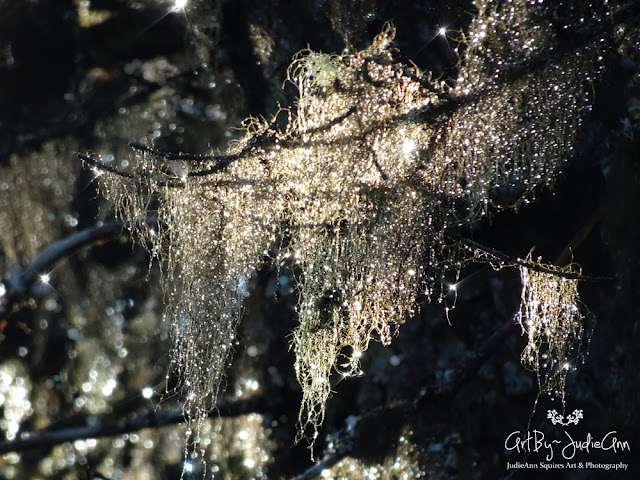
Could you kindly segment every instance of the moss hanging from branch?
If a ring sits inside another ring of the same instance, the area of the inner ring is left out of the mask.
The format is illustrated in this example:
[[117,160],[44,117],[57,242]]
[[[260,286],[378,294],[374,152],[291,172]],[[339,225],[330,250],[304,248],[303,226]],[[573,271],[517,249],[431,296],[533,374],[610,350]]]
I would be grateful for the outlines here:
[[[576,364],[582,361],[583,316],[579,309],[578,280],[532,270],[525,267],[520,267],[522,286],[521,304],[515,320],[522,328],[528,338],[528,342],[521,356],[523,366],[537,375],[540,394],[546,393],[558,397],[564,402],[566,379],[568,372],[576,368]],[[563,272],[571,271],[571,267],[557,270]],[[551,269],[550,265],[544,268]]]
[[[254,118],[246,122],[246,135],[221,156],[155,156],[153,149],[137,154],[136,174],[102,174],[104,193],[115,200],[121,215],[133,225],[141,224],[151,209],[158,218],[158,230],[143,229],[141,233],[152,241],[152,252],[165,259],[166,321],[171,325],[175,341],[173,360],[187,394],[186,414],[199,425],[214,402],[230,355],[249,277],[263,262],[279,238],[288,237],[287,247],[277,255],[294,263],[297,274],[299,326],[292,335],[296,372],[303,391],[299,433],[315,438],[331,389],[330,372],[360,373],[360,359],[372,338],[388,344],[397,328],[416,310],[418,297],[431,294],[438,280],[431,271],[459,261],[446,247],[445,233],[480,220],[491,207],[514,207],[531,199],[537,189],[550,183],[572,151],[577,130],[591,106],[591,81],[599,74],[605,45],[596,37],[569,45],[558,35],[553,7],[517,0],[505,7],[498,1],[477,1],[478,17],[472,22],[456,81],[442,82],[397,61],[393,28],[388,25],[367,49],[349,55],[331,55],[306,51],[295,58],[288,77],[300,91],[296,113],[287,110],[287,127]],[[522,319],[550,318],[549,322],[562,322],[571,299],[567,292],[554,312],[534,310],[529,297],[553,293],[552,279],[527,271],[526,298]],[[575,18],[562,19],[570,30],[598,26],[604,2],[588,2],[588,8]],[[532,331],[533,345],[559,340],[541,330]],[[552,345],[550,353],[562,363],[568,352]],[[568,292],[574,284],[568,279],[561,291]],[[540,365],[532,349],[531,365]]]

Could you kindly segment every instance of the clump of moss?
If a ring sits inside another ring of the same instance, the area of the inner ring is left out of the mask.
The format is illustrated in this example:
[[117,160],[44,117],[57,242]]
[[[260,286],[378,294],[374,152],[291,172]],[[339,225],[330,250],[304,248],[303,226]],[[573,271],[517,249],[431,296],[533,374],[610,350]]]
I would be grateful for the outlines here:
[[[540,392],[558,396],[564,403],[564,398],[567,374],[574,369],[581,358],[580,348],[582,344],[584,318],[579,309],[578,280],[561,277],[550,273],[537,272],[521,266],[522,291],[520,308],[516,316],[516,320],[528,337],[528,342],[521,356],[523,366],[536,373]],[[566,271],[570,268],[558,271]]]
[[[279,112],[288,116],[285,129],[259,119],[248,120],[246,137],[232,145],[225,156],[166,159],[162,163],[148,154],[139,155],[138,170],[144,173],[144,186],[135,175],[124,179],[104,174],[106,193],[117,201],[121,214],[134,224],[143,224],[151,205],[159,221],[155,232],[143,227],[154,253],[166,259],[167,322],[171,325],[175,340],[173,359],[187,393],[186,411],[190,418],[203,419],[215,401],[242,310],[246,281],[283,237],[289,238],[280,256],[290,258],[297,266],[299,326],[292,335],[296,372],[303,391],[300,432],[317,432],[331,389],[330,376],[334,369],[344,374],[358,374],[361,358],[373,337],[387,344],[399,326],[416,310],[418,297],[431,294],[438,280],[432,272],[457,261],[447,248],[446,232],[471,224],[486,214],[490,206],[516,206],[531,198],[537,188],[550,182],[573,148],[575,132],[590,106],[589,82],[598,71],[603,46],[595,39],[569,49],[561,45],[545,6],[517,0],[505,11],[489,1],[477,1],[479,14],[472,24],[456,81],[443,82],[398,61],[392,42],[395,31],[390,25],[363,51],[338,56],[305,51],[295,59],[288,77],[301,91],[296,110]],[[525,283],[526,295],[550,293],[540,287],[548,279]],[[569,305],[573,294],[567,293],[561,303]],[[548,314],[565,315],[563,307]],[[520,318],[532,315],[525,306]]]

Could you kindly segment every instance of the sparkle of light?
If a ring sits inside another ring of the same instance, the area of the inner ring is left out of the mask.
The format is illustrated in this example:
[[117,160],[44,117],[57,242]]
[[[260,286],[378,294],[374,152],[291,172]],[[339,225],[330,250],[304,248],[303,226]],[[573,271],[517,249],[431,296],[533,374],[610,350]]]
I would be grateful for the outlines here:
[[102,388],[102,394],[106,396],[110,396],[113,392],[116,386],[117,386],[117,381],[111,377]]
[[188,2],[188,0],[175,0],[174,5],[171,10],[173,12],[178,12],[183,11],[186,6]]
[[405,156],[406,156],[410,154],[414,151],[416,145],[414,140],[406,139],[403,145],[403,152]]

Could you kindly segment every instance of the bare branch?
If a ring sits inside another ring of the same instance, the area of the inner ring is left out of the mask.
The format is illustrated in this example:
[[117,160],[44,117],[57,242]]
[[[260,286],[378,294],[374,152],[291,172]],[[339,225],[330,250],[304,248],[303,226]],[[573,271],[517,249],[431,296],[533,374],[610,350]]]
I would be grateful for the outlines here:
[[[168,160],[202,160],[213,159],[217,162],[210,167],[201,170],[191,171],[186,174],[187,177],[198,177],[207,176],[223,170],[227,167],[234,161],[239,159],[244,155],[224,155],[214,156],[187,154],[171,152],[166,152],[135,142],[131,142],[130,145],[134,149],[157,155]],[[185,186],[184,182],[176,179],[164,180],[155,179],[145,174],[134,174],[120,170],[105,164],[97,160],[92,156],[78,153],[77,157],[87,164],[100,171],[104,171],[118,176],[132,180],[141,184],[151,184],[157,187],[182,188]]]
[[97,241],[113,238],[121,234],[123,230],[122,224],[114,221],[96,227],[92,227],[75,233],[53,244],[45,249],[23,270],[12,275],[5,281],[6,291],[0,298],[0,316],[4,315],[12,304],[28,295],[30,289],[36,281],[39,274],[46,271],[59,260],[70,255],[79,249]]
[[195,154],[176,152],[169,152],[151,147],[138,142],[132,141],[129,145],[134,149],[161,157],[167,160],[174,160],[205,161],[212,160],[216,162],[213,166],[200,171],[187,172],[187,177],[204,176],[223,170],[234,161],[240,158],[243,154],[233,155],[215,155]]
[[145,175],[135,175],[115,168],[105,164],[97,160],[92,156],[79,153],[77,155],[79,159],[97,170],[106,172],[135,181],[141,184],[152,184],[158,187],[180,188],[184,187],[184,183],[182,181],[172,180],[165,181],[152,179]]
[[[276,131],[270,126],[267,130],[250,138],[245,146],[239,153],[232,155],[217,155],[195,154],[176,152],[170,152],[159,149],[134,141],[129,142],[131,148],[168,160],[197,161],[215,161],[212,166],[199,170],[189,171],[185,177],[203,177],[222,171],[235,161],[248,157],[258,147],[262,148],[273,147],[278,143],[275,139]],[[151,184],[157,187],[184,188],[184,182],[176,179],[164,180],[154,179],[145,174],[134,174],[109,166],[89,155],[78,153],[78,158],[95,169],[135,181],[142,184]],[[324,125],[301,133],[312,134],[327,130],[340,123],[357,111],[352,106],[348,111],[330,121]],[[298,142],[297,137],[282,140],[282,145],[291,146]]]
[[[104,422],[99,419],[92,425],[88,425],[29,433],[14,441],[0,442],[0,454],[11,452],[21,452],[29,450],[49,448],[56,445],[77,440],[109,437],[138,431],[150,428],[158,428],[169,425],[179,424],[185,422],[185,413],[180,409],[164,411],[152,409],[145,413],[113,421]],[[270,406],[263,396],[258,396],[227,403],[223,402],[219,403],[212,413],[221,417],[233,417],[253,413],[265,413]]]

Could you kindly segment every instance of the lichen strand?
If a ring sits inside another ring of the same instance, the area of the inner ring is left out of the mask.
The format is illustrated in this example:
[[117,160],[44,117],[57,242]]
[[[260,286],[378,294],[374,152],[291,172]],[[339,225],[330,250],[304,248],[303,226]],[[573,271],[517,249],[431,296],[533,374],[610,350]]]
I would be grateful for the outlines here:
[[523,332],[528,338],[528,342],[521,356],[522,366],[536,373],[538,381],[540,394],[548,394],[559,398],[564,402],[565,387],[567,374],[582,362],[583,316],[578,308],[579,298],[577,290],[578,280],[563,278],[553,274],[538,272],[521,266],[522,292],[520,308],[516,316],[516,322],[521,325]]
[[[308,412],[301,417],[302,425],[316,427],[321,422],[325,403],[330,393],[329,375],[335,368],[343,373],[359,373],[359,360],[373,335],[388,343],[393,330],[414,310],[418,294],[431,292],[433,285],[423,267],[431,262],[448,261],[433,250],[443,243],[443,231],[474,222],[491,206],[516,206],[532,197],[535,189],[550,182],[570,153],[582,116],[590,109],[589,84],[598,68],[600,46],[597,40],[564,54],[547,24],[530,29],[520,29],[536,7],[524,2],[510,2],[514,6],[505,12],[488,2],[472,27],[458,82],[452,87],[444,83],[419,81],[420,73],[395,64],[390,42],[395,32],[390,28],[381,34],[368,49],[352,55],[332,56],[306,52],[292,64],[291,79],[300,89],[299,111],[293,134],[303,140],[280,157],[278,169],[289,221],[296,225],[325,225],[317,228],[296,231],[292,244],[303,274],[300,280],[300,326],[295,333],[296,370],[303,389],[303,404]],[[511,34],[523,45],[516,47],[498,37]],[[551,52],[556,58],[540,67],[541,57]],[[539,18],[544,18],[543,7],[538,7]]]
[[297,58],[290,77],[300,87],[300,100],[293,135],[301,141],[282,156],[276,172],[292,237],[291,252],[302,272],[299,279],[300,302],[298,309],[300,323],[293,340],[298,378],[303,388],[302,426],[316,428],[322,419],[325,403],[331,391],[329,376],[335,368],[342,374],[358,374],[361,355],[374,335],[387,344],[395,328],[413,308],[420,288],[427,289],[423,267],[426,252],[438,234],[431,226],[428,204],[441,211],[427,191],[423,191],[415,173],[418,156],[415,147],[424,140],[424,127],[408,117],[412,110],[433,101],[434,95],[393,65],[392,51],[389,46],[394,30],[388,29],[378,37],[370,48],[353,55],[337,57],[312,53]]
[[167,313],[176,337],[174,359],[189,396],[188,407],[208,409],[216,399],[218,387],[230,354],[249,278],[275,239],[276,220],[271,209],[255,207],[268,200],[269,194],[251,185],[250,171],[243,178],[249,182],[243,186],[227,184],[230,175],[242,175],[242,165],[238,164],[223,178],[210,177],[208,182],[188,183],[184,189],[167,191],[161,218],[167,225],[169,252],[169,309]]
[[[175,369],[186,396],[184,407],[186,415],[194,427],[194,438],[198,437],[202,422],[217,400],[219,387],[233,348],[234,337],[249,279],[275,241],[279,221],[270,205],[273,194],[264,171],[251,162],[238,162],[222,173],[201,179],[187,178],[188,165],[175,164],[170,178],[159,170],[153,158],[147,155],[138,155],[139,169],[156,179],[182,181],[184,188],[173,188],[160,184],[140,185],[133,181],[119,179],[112,175],[105,175],[103,187],[108,195],[114,198],[120,215],[143,236],[151,253],[163,259],[164,288],[166,300],[165,321],[170,325],[175,341],[172,357]],[[150,227],[146,217],[151,214],[157,218],[157,226]]]
[[[245,138],[230,147],[228,154],[238,156],[225,170],[203,176],[186,175],[212,167],[207,161],[158,165],[157,160],[140,155],[139,168],[149,177],[166,180],[170,170],[185,188],[166,188],[160,183],[142,187],[110,179],[113,196],[120,198],[121,213],[129,220],[144,220],[151,197],[158,198],[159,224],[151,251],[168,259],[166,288],[168,295],[167,321],[172,325],[176,340],[174,360],[188,393],[187,410],[198,419],[213,404],[229,354],[244,295],[244,283],[274,245],[284,244],[277,261],[287,257],[296,264],[299,295],[299,326],[293,334],[297,376],[304,392],[300,417],[301,433],[315,436],[331,391],[330,376],[335,369],[344,374],[358,374],[360,358],[372,337],[387,343],[408,314],[414,313],[419,295],[430,295],[436,282],[433,271],[455,261],[443,246],[445,232],[481,219],[491,205],[515,207],[552,179],[572,149],[576,130],[590,106],[590,82],[599,71],[602,44],[597,37],[570,47],[563,45],[549,19],[558,17],[544,5],[516,0],[500,7],[493,1],[478,2],[479,15],[472,24],[456,82],[444,83],[398,62],[391,44],[395,32],[389,25],[365,51],[337,56],[306,51],[296,58],[290,70],[290,80],[300,88],[297,113],[285,111],[289,120],[285,129],[251,118]],[[581,21],[596,22],[597,12]],[[565,314],[557,309],[546,313]]]
[[[568,35],[580,24],[597,23],[604,2],[588,2],[591,12],[583,17],[559,20],[552,10],[556,7],[524,1],[498,2],[475,2],[481,12],[472,23],[466,45],[466,51],[457,81],[451,93],[456,99],[467,99],[468,103],[449,118],[447,126],[436,136],[437,148],[430,168],[443,170],[444,191],[454,190],[461,178],[465,185],[461,189],[472,209],[483,208],[483,203],[488,202],[498,207],[515,206],[530,199],[540,185],[548,185],[573,149],[576,134],[584,116],[591,108],[591,83],[602,68],[603,41],[597,36],[569,48],[566,38],[560,38],[558,32]],[[551,25],[551,19],[565,24]]]

